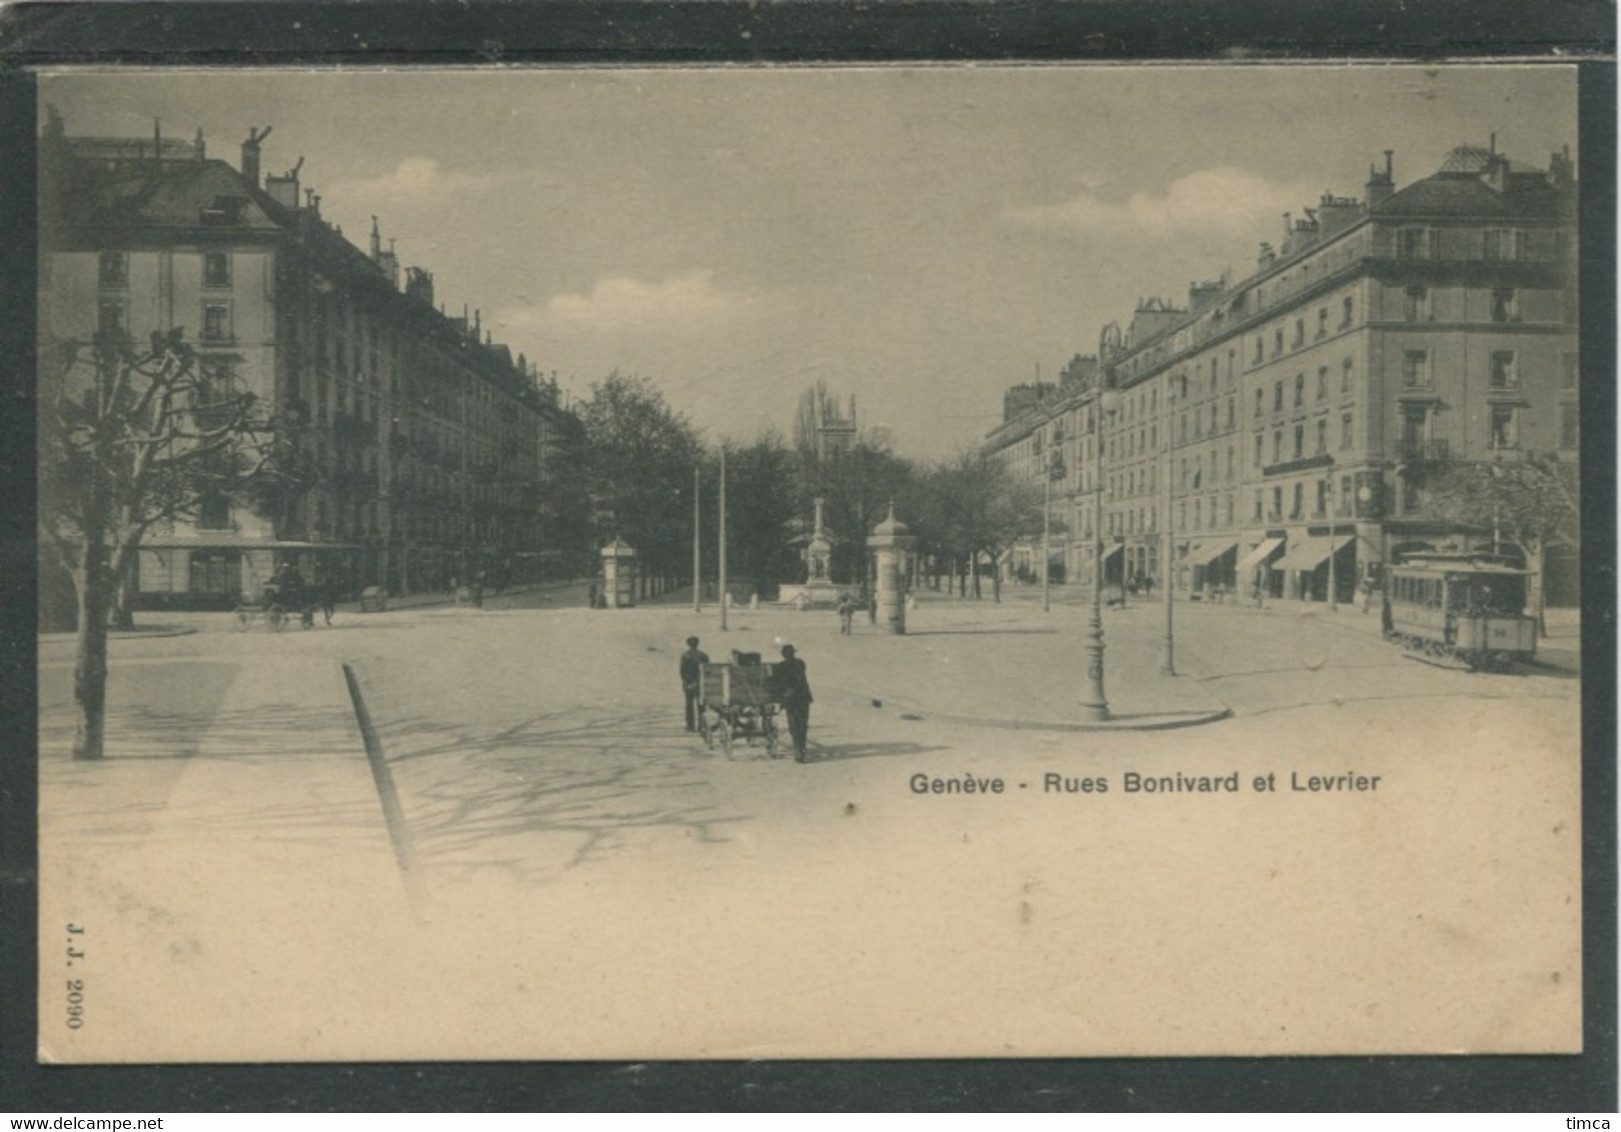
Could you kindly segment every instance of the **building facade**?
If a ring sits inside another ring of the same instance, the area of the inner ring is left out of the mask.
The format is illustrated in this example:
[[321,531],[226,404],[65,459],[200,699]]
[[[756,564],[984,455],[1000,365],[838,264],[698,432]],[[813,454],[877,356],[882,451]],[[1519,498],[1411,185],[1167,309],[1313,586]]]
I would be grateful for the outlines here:
[[320,214],[320,197],[300,184],[300,169],[262,176],[258,130],[242,144],[240,168],[207,156],[204,140],[70,138],[53,113],[41,141],[40,342],[87,340],[96,330],[145,335],[181,326],[196,351],[204,389],[222,398],[252,391],[278,448],[279,489],[207,502],[198,516],[149,531],[139,557],[137,589],[144,604],[223,604],[255,595],[284,563],[350,597],[375,584],[397,595],[441,587],[482,570],[491,582],[532,580],[565,564],[565,533],[556,527],[558,480],[581,440],[580,422],[560,406],[556,383],[483,333],[478,315],[453,317],[435,304],[431,274],[401,265],[373,222],[369,249],[358,248]]
[[[1567,153],[1555,153],[1545,169],[1526,168],[1487,148],[1454,149],[1437,172],[1397,190],[1391,153],[1370,173],[1363,200],[1325,195],[1299,219],[1286,216],[1281,242],[1261,245],[1255,272],[1241,281],[1194,284],[1185,306],[1144,301],[1126,329],[1110,325],[1100,338],[1101,387],[1112,392],[1103,422],[1105,472],[1101,493],[1107,569],[1118,558],[1120,580],[1152,577],[1198,597],[1224,595],[1344,601],[1377,585],[1382,567],[1407,551],[1449,545],[1481,548],[1482,532],[1462,529],[1426,496],[1430,477],[1456,462],[1517,460],[1529,453],[1575,462],[1579,440],[1575,177]],[[1089,399],[1079,395],[1037,404],[1002,426],[987,444],[1019,468],[1039,434],[1050,444],[1054,422]],[[1574,561],[1549,564],[1549,597],[1572,600]],[[1170,570],[1160,564],[1169,535]]]

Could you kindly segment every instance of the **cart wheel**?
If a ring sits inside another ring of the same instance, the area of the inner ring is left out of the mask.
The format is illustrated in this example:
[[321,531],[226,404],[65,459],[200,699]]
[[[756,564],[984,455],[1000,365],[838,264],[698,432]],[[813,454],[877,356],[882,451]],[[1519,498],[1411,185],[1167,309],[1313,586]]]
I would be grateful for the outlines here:
[[768,757],[773,758],[778,757],[779,735],[774,714],[767,711],[762,720],[762,729]]
[[714,732],[709,723],[707,713],[704,709],[700,708],[698,714],[698,731],[707,749],[713,750],[715,742]]
[[286,622],[286,613],[279,605],[273,605],[265,612],[266,620],[270,629],[275,632],[279,632],[284,626]]
[[246,631],[250,628],[254,615],[254,611],[248,607],[239,607],[235,610],[236,622],[236,627],[238,631]]
[[733,737],[733,732],[731,724],[726,718],[722,717],[717,722],[716,726],[722,750],[729,759],[732,755]]

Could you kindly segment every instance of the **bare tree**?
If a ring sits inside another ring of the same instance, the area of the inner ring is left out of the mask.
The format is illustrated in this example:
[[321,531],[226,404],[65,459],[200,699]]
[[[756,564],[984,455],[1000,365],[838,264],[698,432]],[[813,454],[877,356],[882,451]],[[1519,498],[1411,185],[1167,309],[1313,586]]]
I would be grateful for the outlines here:
[[66,342],[44,356],[40,384],[40,441],[39,524],[41,541],[52,547],[73,581],[77,606],[77,642],[74,689],[78,718],[72,753],[76,759],[100,759],[104,747],[108,632],[123,580],[130,576],[143,535],[157,522],[196,516],[206,500],[238,489],[252,474],[253,460],[243,450],[255,397],[219,387],[198,372],[195,356],[179,330],[152,333],[148,347],[138,349],[126,335],[102,333],[89,342]]

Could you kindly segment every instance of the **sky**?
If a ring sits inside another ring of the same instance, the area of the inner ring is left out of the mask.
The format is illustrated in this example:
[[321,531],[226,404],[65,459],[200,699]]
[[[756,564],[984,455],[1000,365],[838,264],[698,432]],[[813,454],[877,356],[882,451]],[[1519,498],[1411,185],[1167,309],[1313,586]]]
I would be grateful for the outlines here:
[[322,195],[321,212],[364,248],[374,214],[404,263],[429,269],[447,310],[480,309],[484,326],[580,398],[612,370],[649,377],[708,440],[752,441],[764,428],[790,433],[799,394],[816,381],[858,402],[861,426],[882,426],[903,455],[937,460],[978,442],[1000,421],[1006,387],[1055,375],[1074,354],[1095,352],[1100,330],[1152,295],[1185,303],[1189,282],[1252,272],[1259,241],[1280,242],[1285,212],[1299,216],[1325,192],[1361,197],[1369,169],[1392,149],[1398,187],[1432,173],[1454,145],[1487,145],[1539,169],[1555,149],[1576,146],[1576,70],[1565,66],[1267,65],[1114,65],[635,69],[72,71],[41,76],[39,102],[61,111],[69,134],[150,136],[157,118],[166,137],[206,136],[209,155],[236,163],[250,127],[274,128],[263,148],[263,170],[280,173],[303,157],[302,183]]

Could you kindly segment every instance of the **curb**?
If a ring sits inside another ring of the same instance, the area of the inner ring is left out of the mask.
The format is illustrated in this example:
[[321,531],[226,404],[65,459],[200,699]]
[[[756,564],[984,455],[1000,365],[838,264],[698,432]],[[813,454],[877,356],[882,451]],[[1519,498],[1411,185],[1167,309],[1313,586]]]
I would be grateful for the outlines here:
[[[1077,733],[1094,732],[1161,731],[1188,728],[1216,723],[1233,716],[1232,708],[1224,704],[1217,708],[1179,712],[1135,713],[1100,722],[1012,720],[962,715],[932,710],[913,701],[884,696],[882,703],[920,715],[925,719],[997,730],[1072,732]],[[830,684],[830,690],[859,699],[872,699]]]

